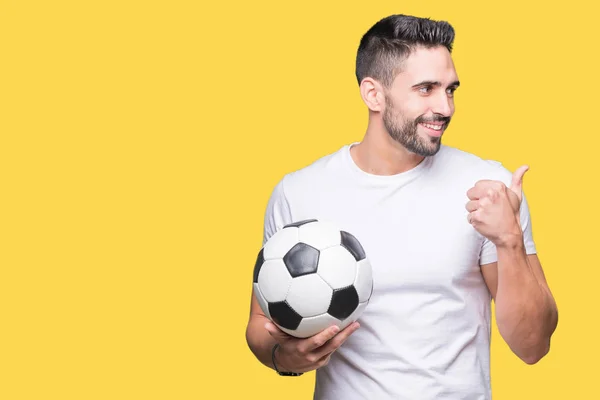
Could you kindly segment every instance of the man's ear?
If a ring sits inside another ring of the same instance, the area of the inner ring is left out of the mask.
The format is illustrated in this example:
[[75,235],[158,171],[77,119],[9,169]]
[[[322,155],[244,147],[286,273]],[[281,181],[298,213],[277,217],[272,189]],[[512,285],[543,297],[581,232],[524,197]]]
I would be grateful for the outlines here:
[[369,110],[379,112],[383,111],[385,106],[385,97],[382,85],[377,81],[371,78],[367,77],[362,80],[360,86],[360,90],[361,96],[363,101],[369,109]]

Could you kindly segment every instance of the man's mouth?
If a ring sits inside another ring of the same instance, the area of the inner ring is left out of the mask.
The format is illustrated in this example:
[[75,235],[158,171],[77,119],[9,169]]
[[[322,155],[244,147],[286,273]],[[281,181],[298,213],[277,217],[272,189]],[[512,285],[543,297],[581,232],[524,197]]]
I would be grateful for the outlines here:
[[425,131],[429,136],[438,138],[442,136],[444,130],[447,124],[446,122],[420,122],[419,125],[423,127]]
[[421,123],[419,124],[427,128],[437,131],[441,131],[443,128],[445,124],[443,123]]

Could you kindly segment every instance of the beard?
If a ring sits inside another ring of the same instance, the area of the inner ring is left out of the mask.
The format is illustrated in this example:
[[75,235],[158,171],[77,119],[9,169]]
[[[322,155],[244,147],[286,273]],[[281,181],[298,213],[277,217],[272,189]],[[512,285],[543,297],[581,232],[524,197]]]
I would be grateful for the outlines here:
[[[439,150],[441,146],[441,137],[431,137],[423,138],[418,135],[417,131],[419,123],[438,122],[446,122],[442,128],[446,130],[451,118],[436,114],[431,118],[426,118],[422,115],[413,120],[402,118],[401,112],[393,113],[394,108],[392,102],[386,97],[386,107],[383,114],[383,120],[384,126],[392,139],[398,142],[410,152],[426,157],[435,155]],[[396,121],[404,121],[402,124]]]

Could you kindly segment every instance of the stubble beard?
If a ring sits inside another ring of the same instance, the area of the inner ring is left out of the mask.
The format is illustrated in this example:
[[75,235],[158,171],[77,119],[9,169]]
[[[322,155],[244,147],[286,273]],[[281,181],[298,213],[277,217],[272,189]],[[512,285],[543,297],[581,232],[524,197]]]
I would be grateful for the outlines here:
[[[413,120],[406,120],[402,116],[401,112],[393,113],[393,106],[390,101],[386,98],[386,107],[383,114],[383,120],[384,126],[391,138],[399,143],[409,151],[418,155],[426,157],[435,155],[440,149],[441,145],[441,137],[431,137],[423,138],[419,136],[417,131],[419,123],[427,121],[421,116]],[[449,118],[440,116],[428,121],[445,121],[444,130],[449,123]],[[404,120],[402,124],[398,123],[399,120]]]

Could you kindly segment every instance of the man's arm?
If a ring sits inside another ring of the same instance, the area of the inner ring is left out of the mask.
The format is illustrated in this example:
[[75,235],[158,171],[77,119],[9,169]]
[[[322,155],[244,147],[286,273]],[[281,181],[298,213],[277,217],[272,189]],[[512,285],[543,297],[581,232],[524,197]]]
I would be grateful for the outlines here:
[[520,210],[524,199],[522,191],[522,178],[529,167],[523,166],[514,173],[509,187],[499,181],[482,180],[477,182],[466,194],[470,200],[465,207],[469,212],[468,219],[475,229],[495,245],[496,262],[489,262],[481,266],[482,274],[496,305],[496,321],[501,335],[515,354],[528,364],[534,364],[548,353],[550,346],[550,338],[557,326],[558,316],[556,304],[547,284],[539,259],[536,254],[526,255],[524,230],[528,234],[527,239],[531,240],[527,209]]
[[498,262],[492,263],[482,266],[482,274],[495,302],[495,310],[497,326],[501,335],[513,352],[527,364],[533,364],[537,362],[548,353],[550,346],[550,339],[557,326],[558,318],[557,306],[546,281],[538,256],[534,254],[526,255],[523,245],[523,241],[518,239],[510,245],[497,247]]
[[270,368],[274,368],[271,356],[274,344],[280,344],[275,353],[276,364],[280,371],[293,372],[308,372],[326,365],[329,361],[331,354],[339,348],[348,338],[354,332],[359,328],[359,322],[354,322],[341,330],[334,325],[308,338],[302,339],[293,337],[280,330],[264,315],[254,294],[252,292],[251,309],[250,316],[246,331],[246,339],[249,347],[259,361]]
[[273,368],[271,357],[271,352],[273,347],[276,343],[275,339],[273,338],[265,328],[265,324],[270,321],[263,313],[253,291],[251,297],[251,307],[249,320],[246,331],[246,340],[249,347],[258,360],[269,368]]

